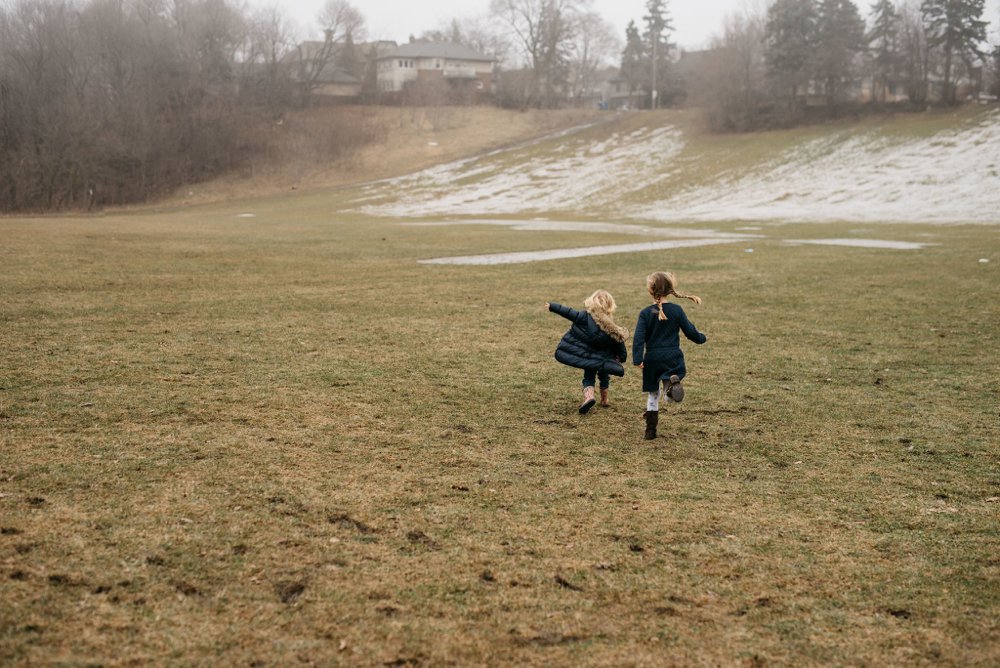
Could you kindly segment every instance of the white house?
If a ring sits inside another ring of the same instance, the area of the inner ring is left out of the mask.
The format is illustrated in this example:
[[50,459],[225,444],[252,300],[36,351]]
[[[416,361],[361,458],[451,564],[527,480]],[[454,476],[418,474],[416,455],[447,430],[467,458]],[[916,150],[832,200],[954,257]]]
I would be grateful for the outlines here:
[[463,88],[487,94],[493,92],[493,71],[495,59],[465,46],[451,43],[416,41],[399,46],[395,49],[378,57],[377,64],[377,83],[379,91],[385,93],[399,93],[416,82],[442,80],[455,88]]

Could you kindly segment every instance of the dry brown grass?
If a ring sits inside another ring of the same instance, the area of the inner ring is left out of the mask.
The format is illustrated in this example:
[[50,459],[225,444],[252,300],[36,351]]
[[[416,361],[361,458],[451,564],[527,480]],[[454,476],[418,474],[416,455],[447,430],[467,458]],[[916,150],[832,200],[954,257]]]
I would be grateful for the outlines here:
[[[995,665],[1000,659],[998,563],[1000,316],[995,301],[997,264],[975,261],[996,244],[993,228],[886,228],[879,235],[940,242],[921,253],[785,245],[760,239],[753,255],[731,246],[498,267],[428,267],[418,258],[591,243],[586,234],[523,233],[500,228],[418,228],[338,216],[336,194],[255,201],[256,218],[236,218],[247,202],[160,214],[0,221],[0,663],[7,665],[839,665]],[[687,309],[711,340],[689,351],[688,396],[665,416],[657,442],[641,441],[643,400],[635,372],[612,385],[613,408],[577,415],[578,375],[550,359],[565,323],[540,309],[547,298],[576,305],[597,286],[615,293],[625,324],[646,303],[642,281],[649,269],[672,268],[706,305]],[[787,236],[844,235],[847,229],[785,226]]]
[[588,110],[540,110],[514,111],[488,107],[366,107],[322,107],[288,114],[279,121],[261,126],[257,131],[263,150],[261,156],[243,172],[183,189],[161,204],[193,204],[339,187],[405,174],[444,161],[458,159],[530,139],[561,129],[602,119],[610,115]]

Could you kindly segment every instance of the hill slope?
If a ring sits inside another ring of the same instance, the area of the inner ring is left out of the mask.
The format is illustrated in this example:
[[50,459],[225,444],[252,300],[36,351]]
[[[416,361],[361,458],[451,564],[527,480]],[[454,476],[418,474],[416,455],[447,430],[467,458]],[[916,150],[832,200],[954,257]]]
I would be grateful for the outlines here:
[[264,125],[254,131],[263,150],[249,170],[194,185],[176,193],[167,203],[193,204],[283,194],[293,191],[328,190],[395,176],[504,147],[591,121],[600,115],[594,110],[537,110],[522,112],[486,107],[345,107],[314,108],[287,114],[277,122]]
[[557,215],[671,221],[769,220],[815,222],[850,221],[881,222],[1000,223],[1000,109],[971,108],[955,112],[912,115],[746,135],[712,136],[699,133],[687,112],[629,113],[616,120],[507,149],[443,164],[364,188],[355,204],[370,215],[401,217]]

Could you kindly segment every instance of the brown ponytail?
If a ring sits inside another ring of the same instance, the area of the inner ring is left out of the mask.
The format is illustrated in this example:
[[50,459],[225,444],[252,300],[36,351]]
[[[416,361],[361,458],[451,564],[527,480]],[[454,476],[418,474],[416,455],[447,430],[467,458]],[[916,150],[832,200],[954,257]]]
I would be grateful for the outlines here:
[[677,280],[674,274],[666,272],[655,272],[647,277],[647,288],[650,294],[654,299],[658,309],[658,320],[667,320],[662,304],[663,299],[672,295],[678,298],[688,299],[698,304],[702,303],[701,298],[695,295],[687,295],[676,291]]
[[695,295],[688,295],[680,293],[675,290],[671,290],[671,294],[678,298],[689,299],[695,303],[700,305],[702,302],[701,298]]

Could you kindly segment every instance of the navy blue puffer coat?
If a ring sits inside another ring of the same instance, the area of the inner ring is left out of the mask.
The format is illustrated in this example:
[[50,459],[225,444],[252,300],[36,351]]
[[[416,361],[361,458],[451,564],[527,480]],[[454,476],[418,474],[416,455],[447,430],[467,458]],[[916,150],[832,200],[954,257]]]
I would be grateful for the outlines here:
[[581,311],[556,303],[549,303],[549,310],[570,320],[573,324],[560,341],[555,352],[556,360],[569,366],[586,370],[603,371],[616,376],[624,376],[623,364],[627,358],[627,350],[623,341],[618,341],[602,330],[587,311]]

